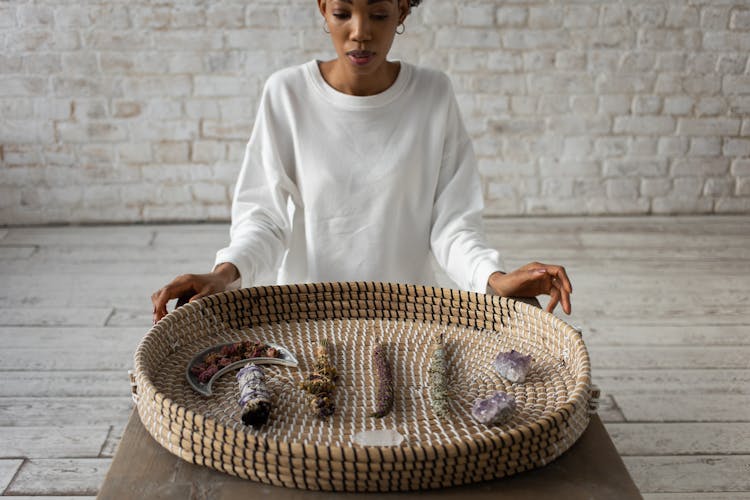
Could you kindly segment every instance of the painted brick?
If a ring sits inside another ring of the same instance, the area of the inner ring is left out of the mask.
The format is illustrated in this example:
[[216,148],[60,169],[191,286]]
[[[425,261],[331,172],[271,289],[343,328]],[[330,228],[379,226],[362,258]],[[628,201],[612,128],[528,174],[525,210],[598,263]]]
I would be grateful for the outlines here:
[[0,119],[0,136],[5,145],[12,143],[24,144],[39,143],[49,144],[55,142],[55,134],[53,124],[48,122],[44,122],[27,120],[6,120]]
[[122,143],[117,146],[117,154],[120,161],[127,163],[144,163],[152,161],[151,146],[150,142],[144,142],[140,143]]
[[737,179],[735,194],[738,196],[750,196],[750,177],[741,177]]
[[697,156],[701,157],[706,156],[710,156],[715,157],[720,155],[721,153],[722,142],[720,137],[694,137],[690,139],[690,143],[689,156]]
[[667,96],[664,100],[664,106],[663,113],[670,115],[687,115],[691,113],[695,102],[695,97],[684,95],[678,96]]
[[666,195],[671,190],[672,180],[667,178],[642,178],[640,181],[640,193],[644,196],[653,197]]
[[203,182],[201,183],[195,183],[192,187],[193,198],[197,201],[207,203],[223,203],[228,201],[226,190],[226,186],[218,184],[208,183]]
[[153,145],[153,153],[155,161],[162,163],[184,163],[188,161],[190,156],[190,144],[187,142],[172,142],[165,141]]
[[707,50],[728,51],[746,51],[750,50],[750,32],[726,31],[709,31],[703,33],[703,38],[702,42],[703,48]]
[[[567,46],[571,44],[570,36],[567,31],[561,30],[537,30],[515,31],[507,30],[502,36],[502,42],[504,47],[517,50],[526,49],[556,49]],[[497,45],[499,41],[496,42],[493,37],[489,46],[490,48]],[[485,41],[489,38],[485,36]]]
[[240,4],[229,5],[222,3],[214,5],[210,5],[206,13],[206,25],[212,28],[238,28],[244,26],[245,19],[244,6]]
[[690,5],[668,5],[665,23],[665,28],[698,28],[700,19],[698,8]]
[[496,22],[498,26],[505,27],[521,27],[526,24],[528,17],[528,10],[526,7],[518,6],[504,6],[496,9]]
[[736,159],[732,161],[731,170],[731,174],[737,177],[741,176],[750,177],[750,159]]
[[743,54],[721,54],[718,59],[716,71],[722,74],[736,74],[734,75],[742,74],[747,64],[747,55]]
[[684,158],[680,159],[675,159],[672,164],[670,171],[670,176],[693,176],[697,177],[716,176],[726,174],[729,170],[729,159],[723,158]]
[[652,202],[652,211],[656,214],[701,214],[711,212],[713,203],[711,199],[702,198],[668,196],[664,197],[655,197]]
[[672,117],[656,116],[640,116],[636,117],[625,116],[621,117],[615,117],[614,122],[613,131],[616,133],[641,134],[664,134],[671,133],[675,128],[675,121]]
[[459,17],[458,15],[459,24],[466,26],[491,26],[495,24],[495,6],[492,4],[485,4],[483,5],[462,5],[458,10]]
[[657,114],[660,112],[662,104],[662,99],[660,96],[646,95],[635,96],[632,105],[632,112],[635,114]]
[[681,72],[685,70],[687,56],[684,52],[672,51],[662,52],[657,54],[657,61],[655,67],[656,70],[661,71],[666,71]]
[[645,158],[643,159],[608,159],[604,161],[604,177],[624,177],[628,176],[645,177],[660,177],[667,174],[668,168],[666,160],[660,159],[651,159]]
[[605,181],[606,187],[606,193],[608,197],[615,198],[627,198],[629,199],[638,198],[639,194],[639,180],[635,178],[615,178],[613,179],[609,179]]
[[750,139],[725,138],[722,152],[724,156],[735,157],[750,157]]
[[566,7],[563,22],[564,27],[569,28],[581,28],[598,26],[599,8],[595,5],[571,5]]
[[677,126],[677,135],[700,136],[711,136],[716,135],[720,136],[731,135],[737,135],[740,127],[740,120],[732,118],[704,118],[700,119],[684,118],[679,118]]
[[750,210],[750,197],[745,197],[743,198],[721,198],[717,200],[714,209],[715,213],[726,214],[747,214]]
[[674,157],[683,155],[687,152],[689,144],[688,138],[682,137],[661,137],[658,142],[657,151],[659,155]]
[[700,27],[706,29],[726,29],[728,28],[730,13],[730,7],[721,5],[723,6],[706,6],[701,9],[700,18]]
[[529,7],[529,15],[528,26],[533,29],[549,29],[561,27],[564,15],[564,10],[562,6],[542,6],[538,7],[534,6]]
[[733,179],[716,177],[710,177],[706,179],[703,189],[703,195],[706,196],[718,197],[729,196],[731,195],[734,187]]
[[750,8],[746,9],[738,10],[734,10],[731,12],[730,25],[730,29],[735,30],[746,30],[750,29]]
[[118,124],[102,121],[100,122],[78,123],[60,123],[56,125],[57,132],[62,141],[77,143],[85,143],[91,141],[102,142],[100,141],[117,142],[126,140],[128,136],[127,127],[123,124]]
[[750,75],[725,75],[723,79],[722,86],[723,92],[727,94],[750,94]]

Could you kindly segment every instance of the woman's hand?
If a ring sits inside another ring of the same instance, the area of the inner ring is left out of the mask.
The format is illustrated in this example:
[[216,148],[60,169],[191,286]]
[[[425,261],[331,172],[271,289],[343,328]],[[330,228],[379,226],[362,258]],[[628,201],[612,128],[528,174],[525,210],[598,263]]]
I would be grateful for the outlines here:
[[544,294],[550,295],[551,299],[547,307],[547,312],[552,312],[558,303],[562,303],[563,311],[567,314],[571,313],[570,295],[572,291],[572,286],[564,268],[556,265],[549,265],[536,262],[532,262],[508,274],[497,272],[493,273],[487,283],[496,294],[506,297],[533,297]]
[[201,274],[187,274],[178,276],[168,284],[152,294],[151,298],[153,305],[153,318],[154,324],[168,314],[167,303],[174,298],[178,299],[176,307],[203,297],[225,291],[231,283],[239,279],[240,275],[236,267],[229,263],[221,263],[211,273]]

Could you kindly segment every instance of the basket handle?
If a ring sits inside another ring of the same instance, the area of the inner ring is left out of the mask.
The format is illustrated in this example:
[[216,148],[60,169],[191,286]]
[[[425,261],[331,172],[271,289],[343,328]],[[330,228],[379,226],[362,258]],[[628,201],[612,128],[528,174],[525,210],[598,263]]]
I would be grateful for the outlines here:
[[135,376],[133,370],[128,370],[128,375],[130,380],[131,392],[131,397],[133,401],[137,406],[138,402],[138,388]]
[[600,388],[596,385],[592,384],[589,391],[590,393],[589,405],[588,410],[589,414],[593,414],[597,413],[599,406],[599,402],[601,394]]

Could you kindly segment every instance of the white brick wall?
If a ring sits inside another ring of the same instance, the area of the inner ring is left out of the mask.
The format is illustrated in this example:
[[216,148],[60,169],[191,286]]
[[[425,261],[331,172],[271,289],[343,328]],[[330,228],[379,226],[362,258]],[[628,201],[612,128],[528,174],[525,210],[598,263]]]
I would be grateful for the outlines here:
[[[397,37],[391,57],[445,70],[451,77],[475,147],[485,187],[488,214],[750,213],[750,4],[745,0],[599,0],[473,0],[466,2],[427,0],[407,19],[405,35]],[[232,188],[252,126],[262,82],[275,70],[315,58],[330,59],[334,54],[313,0],[162,0],[92,0],[75,4],[60,0],[9,0],[0,3],[0,225],[55,222],[227,219]]]

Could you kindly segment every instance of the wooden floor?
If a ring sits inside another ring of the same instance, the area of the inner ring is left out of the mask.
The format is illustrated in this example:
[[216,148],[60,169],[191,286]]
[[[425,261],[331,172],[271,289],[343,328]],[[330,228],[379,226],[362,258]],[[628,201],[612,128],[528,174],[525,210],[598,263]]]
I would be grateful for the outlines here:
[[[646,499],[700,498],[733,500],[750,496],[750,217],[707,217],[677,218],[537,218],[488,220],[487,225],[492,243],[504,251],[509,267],[536,260],[564,263],[572,278],[574,314],[565,320],[582,328],[592,356],[593,378],[603,391],[601,417]],[[16,498],[43,497],[85,498],[96,495],[131,409],[127,374],[136,345],[151,325],[150,293],[178,273],[209,271],[215,251],[228,240],[227,225],[96,226],[92,227],[0,228],[0,411],[0,494]]]

